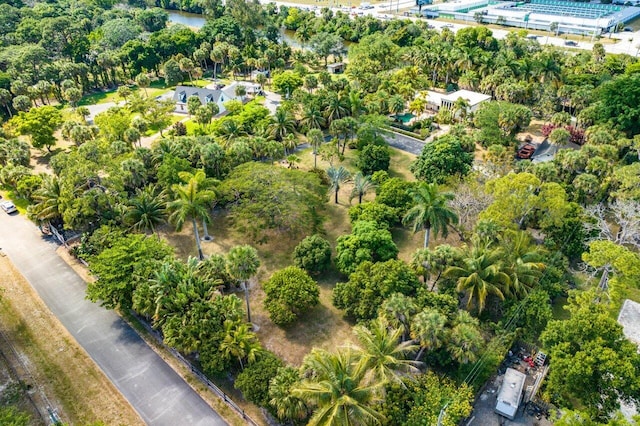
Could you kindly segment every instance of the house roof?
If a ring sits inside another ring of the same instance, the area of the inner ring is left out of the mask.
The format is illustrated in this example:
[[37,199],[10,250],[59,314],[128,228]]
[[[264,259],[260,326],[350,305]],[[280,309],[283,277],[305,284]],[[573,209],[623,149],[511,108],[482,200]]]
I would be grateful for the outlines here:
[[453,103],[460,98],[464,98],[469,102],[469,106],[472,107],[484,101],[490,100],[492,96],[481,93],[465,90],[459,90],[454,92],[445,94],[443,93],[432,91],[427,91],[428,96],[427,100],[432,103],[440,105],[443,100]]
[[618,322],[623,328],[624,335],[631,341],[640,347],[640,303],[628,299],[624,301],[618,317]]
[[526,375],[512,368],[507,368],[503,380],[503,382],[498,395],[496,409],[512,416],[519,406],[521,396],[526,379]]
[[175,92],[173,96],[173,100],[177,103],[186,103],[188,98],[192,96],[197,96],[200,100],[203,105],[207,103],[213,102],[217,103],[223,93],[223,90],[215,90],[195,87],[187,86],[176,86]]
[[327,67],[330,68],[337,68],[344,67],[345,64],[342,62],[338,62],[336,63],[328,64]]

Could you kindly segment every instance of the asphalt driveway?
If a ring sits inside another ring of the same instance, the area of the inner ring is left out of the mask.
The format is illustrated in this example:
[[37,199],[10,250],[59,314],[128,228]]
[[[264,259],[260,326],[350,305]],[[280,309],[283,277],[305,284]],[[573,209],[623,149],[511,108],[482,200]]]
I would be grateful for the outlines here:
[[0,246],[39,294],[49,308],[115,385],[147,424],[162,426],[190,425],[215,426],[227,424],[197,393],[148,346],[132,328],[117,315],[85,299],[85,282],[54,252],[58,245],[43,237],[37,227],[21,215],[8,215],[0,211]]

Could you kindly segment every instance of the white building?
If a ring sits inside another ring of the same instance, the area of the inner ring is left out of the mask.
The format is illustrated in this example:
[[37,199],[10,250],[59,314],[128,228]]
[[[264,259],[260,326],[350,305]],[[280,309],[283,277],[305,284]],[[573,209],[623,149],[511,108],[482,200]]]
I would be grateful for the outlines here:
[[172,97],[176,105],[175,111],[179,113],[188,113],[187,104],[189,97],[196,96],[200,99],[201,104],[205,105],[213,102],[217,104],[219,109],[220,114],[226,111],[224,103],[230,100],[242,100],[241,98],[235,95],[235,85],[231,85],[221,89],[210,89],[187,86],[177,86]]
[[428,108],[437,111],[442,108],[453,109],[455,104],[458,99],[462,98],[466,100],[468,104],[467,111],[469,113],[475,112],[478,108],[480,104],[491,99],[491,96],[480,93],[467,90],[459,90],[451,93],[444,93],[433,91],[427,91],[427,104]]
[[514,420],[522,398],[526,375],[512,368],[507,368],[503,380],[502,384],[497,397],[497,402],[494,411],[498,414],[512,420]]

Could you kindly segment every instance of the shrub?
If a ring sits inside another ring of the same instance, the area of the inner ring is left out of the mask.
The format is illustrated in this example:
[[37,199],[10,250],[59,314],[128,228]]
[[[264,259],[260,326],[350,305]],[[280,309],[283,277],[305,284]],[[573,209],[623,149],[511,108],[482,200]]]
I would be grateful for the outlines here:
[[312,274],[317,274],[325,271],[330,266],[331,260],[331,246],[327,240],[318,235],[313,235],[305,238],[295,247],[293,255],[295,265],[300,268],[303,269]]
[[349,215],[351,223],[363,220],[376,222],[378,225],[389,228],[398,223],[398,214],[397,209],[378,202],[366,202],[354,206],[349,209]]
[[337,268],[344,274],[352,273],[357,267],[361,263],[365,261],[374,261],[372,262],[384,261],[395,258],[398,253],[398,249],[393,240],[390,232],[373,221],[359,221],[353,224],[353,230],[351,234],[343,235],[338,238],[336,263]]
[[370,175],[377,171],[384,170],[388,170],[390,162],[390,152],[388,146],[375,145],[371,144],[366,146],[360,151],[356,166],[361,170],[364,175]]
[[265,351],[256,362],[251,363],[237,376],[234,385],[237,389],[241,391],[246,399],[262,407],[268,407],[269,401],[269,384],[272,378],[276,376],[279,369],[284,366],[283,362],[272,352]]
[[274,273],[270,279],[263,284],[263,289],[266,294],[264,305],[270,315],[271,320],[278,325],[286,325],[292,323],[298,318],[299,314],[318,304],[319,300],[319,288],[316,282],[308,276],[304,270],[294,266],[290,266]]

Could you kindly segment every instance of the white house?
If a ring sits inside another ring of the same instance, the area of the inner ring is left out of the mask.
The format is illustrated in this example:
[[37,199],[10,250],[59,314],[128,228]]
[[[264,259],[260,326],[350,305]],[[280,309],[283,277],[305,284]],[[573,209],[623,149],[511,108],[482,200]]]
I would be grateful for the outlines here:
[[188,98],[192,96],[198,96],[203,106],[212,102],[218,104],[220,114],[226,111],[224,103],[230,100],[242,100],[241,98],[235,95],[235,85],[231,85],[221,89],[210,89],[187,86],[177,86],[172,97],[176,105],[175,111],[179,113],[188,113],[187,104]]
[[462,98],[466,100],[468,104],[467,112],[471,113],[476,111],[481,103],[491,100],[491,96],[480,93],[467,90],[459,90],[451,93],[444,93],[433,91],[427,91],[427,107],[437,112],[441,108],[452,109],[458,99]]
[[526,375],[512,368],[507,368],[497,398],[496,406],[494,410],[497,414],[506,417],[512,421],[515,417],[522,398]]

